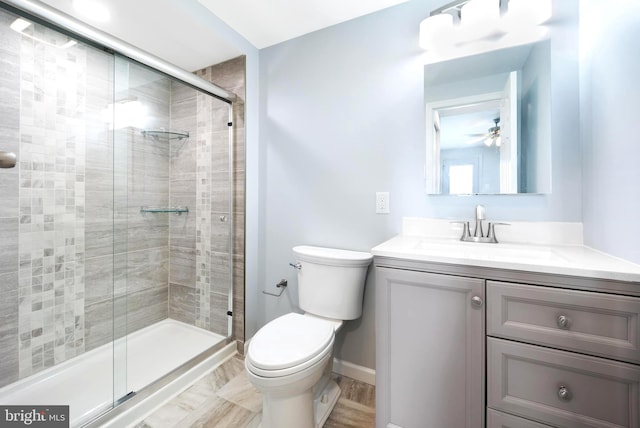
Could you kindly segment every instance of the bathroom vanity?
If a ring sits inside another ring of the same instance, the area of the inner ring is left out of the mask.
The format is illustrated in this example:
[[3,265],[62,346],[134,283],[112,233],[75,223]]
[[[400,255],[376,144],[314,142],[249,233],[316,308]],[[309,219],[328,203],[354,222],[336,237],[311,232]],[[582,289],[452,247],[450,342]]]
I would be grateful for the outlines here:
[[377,427],[533,428],[558,427],[640,427],[640,266],[615,258],[580,245],[536,244],[476,244],[443,237],[399,236],[373,248],[376,280],[376,343]]

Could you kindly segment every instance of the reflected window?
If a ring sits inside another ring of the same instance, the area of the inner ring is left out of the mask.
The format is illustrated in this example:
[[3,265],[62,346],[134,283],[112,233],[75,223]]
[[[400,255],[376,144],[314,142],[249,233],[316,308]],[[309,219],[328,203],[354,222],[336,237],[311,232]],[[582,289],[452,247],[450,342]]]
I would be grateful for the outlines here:
[[473,193],[474,171],[473,165],[469,164],[467,165],[453,165],[449,167],[449,194],[469,194]]

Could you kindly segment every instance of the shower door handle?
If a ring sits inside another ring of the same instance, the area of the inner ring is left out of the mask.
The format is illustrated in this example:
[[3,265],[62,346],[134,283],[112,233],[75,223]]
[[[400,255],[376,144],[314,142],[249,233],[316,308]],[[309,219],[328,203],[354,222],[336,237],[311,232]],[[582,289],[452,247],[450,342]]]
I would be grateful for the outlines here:
[[0,168],[11,168],[15,167],[16,163],[16,154],[12,152],[0,151]]

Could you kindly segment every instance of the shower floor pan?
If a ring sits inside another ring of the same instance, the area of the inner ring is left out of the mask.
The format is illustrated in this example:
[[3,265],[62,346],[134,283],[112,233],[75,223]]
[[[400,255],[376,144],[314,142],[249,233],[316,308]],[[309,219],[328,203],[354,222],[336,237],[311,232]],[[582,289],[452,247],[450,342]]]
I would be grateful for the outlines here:
[[113,343],[107,344],[0,389],[0,403],[4,405],[70,405],[70,426],[75,427],[88,422],[102,411],[109,410],[114,400],[114,391],[128,393],[138,391],[182,365],[211,347],[225,340],[223,336],[172,319],[167,319],[137,331]]

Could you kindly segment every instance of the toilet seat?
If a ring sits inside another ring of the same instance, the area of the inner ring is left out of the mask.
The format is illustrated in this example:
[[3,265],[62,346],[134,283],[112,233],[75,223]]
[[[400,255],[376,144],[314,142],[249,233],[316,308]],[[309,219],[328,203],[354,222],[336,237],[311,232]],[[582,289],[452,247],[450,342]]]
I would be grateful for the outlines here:
[[278,377],[293,374],[312,366],[323,359],[332,349],[334,338],[334,324],[318,318],[305,316],[297,313],[289,313],[269,322],[256,333],[250,342],[246,358],[247,367],[256,375],[264,377]]

